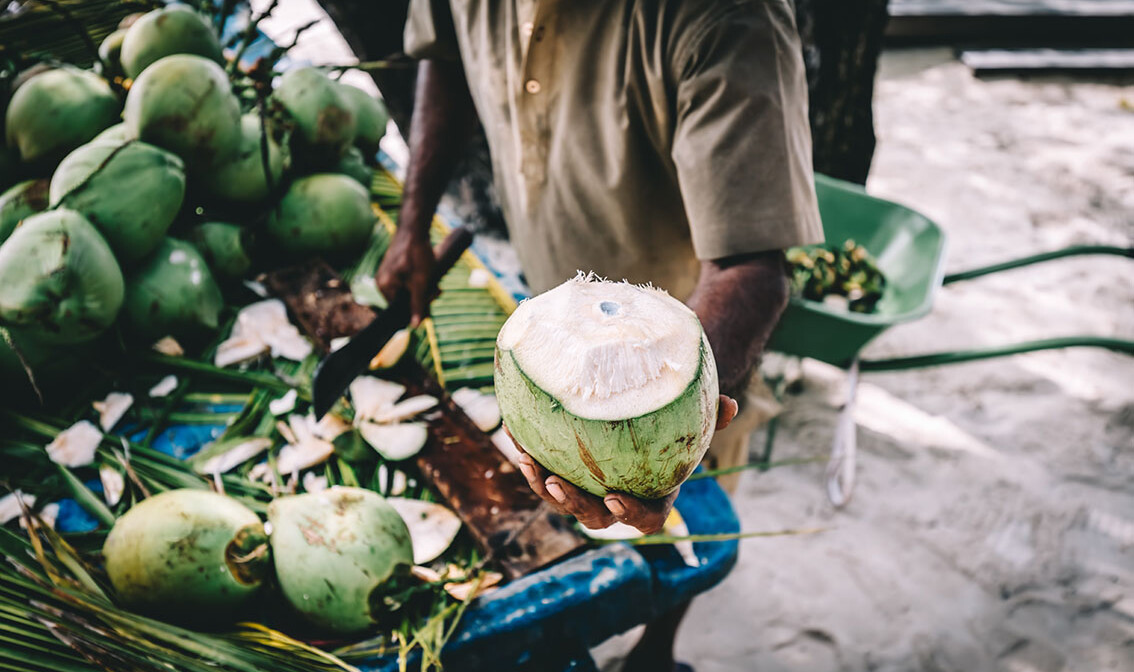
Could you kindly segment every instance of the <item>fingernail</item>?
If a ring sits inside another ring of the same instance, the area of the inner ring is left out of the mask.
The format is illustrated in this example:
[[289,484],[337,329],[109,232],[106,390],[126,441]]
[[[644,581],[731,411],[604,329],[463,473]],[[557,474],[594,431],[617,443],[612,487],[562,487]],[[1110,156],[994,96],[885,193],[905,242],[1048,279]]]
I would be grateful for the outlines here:
[[560,504],[564,503],[566,499],[566,495],[562,487],[556,481],[549,481],[545,483],[546,490]]
[[528,481],[531,481],[535,479],[535,473],[533,468],[530,464],[525,461],[519,461],[519,466],[523,474]]
[[621,517],[625,515],[626,511],[625,507],[621,501],[615,496],[609,496],[604,498],[604,502],[609,511],[617,517]]

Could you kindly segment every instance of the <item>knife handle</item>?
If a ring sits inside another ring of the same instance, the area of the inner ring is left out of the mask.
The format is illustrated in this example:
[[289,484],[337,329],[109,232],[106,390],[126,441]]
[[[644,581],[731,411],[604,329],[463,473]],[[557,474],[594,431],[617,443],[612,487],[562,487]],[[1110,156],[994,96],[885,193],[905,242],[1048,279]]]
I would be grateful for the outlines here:
[[469,247],[473,239],[473,234],[466,227],[458,226],[452,230],[442,242],[435,248],[434,253],[436,260],[430,282],[431,287],[435,287],[454,265]]

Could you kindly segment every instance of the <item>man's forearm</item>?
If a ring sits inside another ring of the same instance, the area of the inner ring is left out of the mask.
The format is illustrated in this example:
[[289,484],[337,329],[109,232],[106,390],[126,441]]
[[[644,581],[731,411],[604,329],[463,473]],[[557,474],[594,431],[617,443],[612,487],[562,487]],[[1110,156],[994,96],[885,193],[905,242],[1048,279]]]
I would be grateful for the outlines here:
[[441,197],[453,173],[475,124],[476,116],[461,63],[425,60],[419,66],[413,116],[409,137],[410,152],[402,207],[399,222],[415,233],[425,234]]
[[788,286],[782,252],[776,251],[712,261],[702,262],[700,278],[694,292],[687,302],[699,317],[715,355],[721,392],[738,399],[753,368],[756,364],[773,329],[787,304]]

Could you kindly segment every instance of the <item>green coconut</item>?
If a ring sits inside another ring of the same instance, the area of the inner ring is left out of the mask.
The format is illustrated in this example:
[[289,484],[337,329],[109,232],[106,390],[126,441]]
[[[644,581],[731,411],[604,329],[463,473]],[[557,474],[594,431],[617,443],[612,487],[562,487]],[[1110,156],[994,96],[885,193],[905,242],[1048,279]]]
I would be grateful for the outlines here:
[[231,160],[214,171],[202,176],[200,181],[206,193],[225,201],[249,204],[264,202],[273,189],[280,186],[287,157],[287,149],[278,143],[269,129],[268,138],[268,167],[270,172],[265,171],[262,156],[262,129],[259,114],[245,114],[241,119],[241,135],[239,151]]
[[273,96],[287,111],[295,123],[296,128],[292,135],[292,147],[296,156],[302,159],[304,164],[316,169],[334,166],[355,140],[355,106],[343,90],[344,87],[314,68],[298,68],[287,72],[281,77]]
[[127,77],[136,78],[150,65],[167,56],[178,54],[193,54],[218,63],[223,63],[221,46],[216,34],[205,18],[192,9],[184,5],[174,5],[149,12],[138,18],[127,29],[121,44],[121,65]]
[[373,626],[384,614],[383,597],[390,588],[390,581],[413,565],[413,552],[408,529],[396,510],[375,492],[359,488],[337,486],[321,492],[277,498],[268,507],[268,519],[271,525],[271,546],[278,582],[285,599],[312,625],[335,634],[346,635],[361,632]]
[[495,390],[505,425],[527,452],[545,468],[596,496],[618,491],[646,499],[662,498],[677,488],[695,468],[709,446],[716,420],[719,396],[716,369],[711,349],[694,312],[659,289],[589,279],[580,276],[550,291],[522,303],[503,326],[496,342]]
[[266,233],[282,250],[296,255],[309,256],[324,255],[332,257],[362,250],[371,233],[375,216],[371,208],[368,192],[355,179],[339,174],[317,174],[295,180],[277,207],[271,212],[266,225]]
[[374,156],[379,151],[379,143],[385,134],[389,119],[389,114],[383,101],[372,96],[362,89],[346,84],[341,84],[341,89],[351,103],[355,118],[356,134],[354,142],[368,157]]
[[243,606],[257,593],[270,566],[266,532],[257,515],[235,499],[205,490],[179,489],[158,494],[140,502],[118,519],[106,539],[103,550],[107,574],[122,604],[132,609],[183,620],[232,618],[229,611]]
[[112,80],[117,77],[124,77],[124,72],[121,62],[122,45],[127,31],[123,29],[119,29],[112,32],[101,42],[98,50],[100,74],[108,80]]
[[220,222],[208,222],[194,227],[190,234],[189,239],[216,275],[228,279],[239,279],[248,272],[252,265],[248,250],[252,247],[253,234],[248,228],[239,225]]
[[50,185],[50,203],[52,207],[64,207],[80,213],[98,228],[123,264],[134,264],[153,252],[162,240],[179,211],[185,192],[184,163],[174,154],[149,144],[135,141],[120,144],[93,142],[76,149],[63,160],[53,175]]
[[24,181],[12,187],[0,195],[0,243],[6,240],[16,228],[20,221],[47,208],[48,204],[48,180],[44,179]]
[[344,155],[336,168],[337,172],[350,177],[355,180],[366,189],[369,190],[373,181],[373,169],[366,165],[364,161],[362,151],[356,147],[351,147]]
[[124,113],[129,137],[139,139],[175,153],[184,161],[190,172],[201,174],[225,164],[235,156],[240,144],[241,132],[239,103],[230,90],[228,79],[221,67],[211,60],[195,55],[178,54],[163,58],[149,67],[136,79],[127,96]]
[[119,122],[98,134],[90,143],[122,144],[132,139],[129,134],[129,130],[124,122]]
[[92,339],[112,324],[122,304],[124,293],[123,275],[109,246],[93,225],[79,214],[70,210],[58,209],[27,217],[0,247],[0,325],[22,328],[33,337],[59,343],[75,343]]
[[125,326],[130,334],[149,343],[166,336],[178,338],[191,338],[216,330],[223,303],[221,292],[207,264],[195,247],[189,243],[171,238],[164,238],[151,256],[129,276],[124,305],[122,311]]
[[119,120],[120,103],[105,80],[92,73],[67,66],[41,72],[22,84],[13,94],[6,113],[6,141],[9,146],[17,149],[22,162],[34,165],[40,169],[51,166],[72,150],[94,138],[97,134]]

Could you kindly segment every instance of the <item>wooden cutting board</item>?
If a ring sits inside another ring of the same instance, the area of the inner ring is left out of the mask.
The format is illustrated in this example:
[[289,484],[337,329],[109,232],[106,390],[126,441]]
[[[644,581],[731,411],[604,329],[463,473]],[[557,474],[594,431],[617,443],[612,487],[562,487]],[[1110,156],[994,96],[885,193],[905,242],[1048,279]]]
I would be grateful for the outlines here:
[[[421,472],[460,517],[484,552],[491,555],[511,580],[541,568],[583,547],[586,542],[564,518],[550,511],[530,489],[522,475],[451,399],[445,390],[408,354],[397,367],[384,372],[384,376],[407,387],[407,395],[426,394],[439,398],[440,415],[428,423],[429,439],[416,460]],[[332,339],[351,336],[367,326],[377,313],[371,308],[355,303],[348,286],[326,262],[316,261],[275,271],[262,277],[263,284],[286,304],[290,312],[321,353],[328,353]]]

